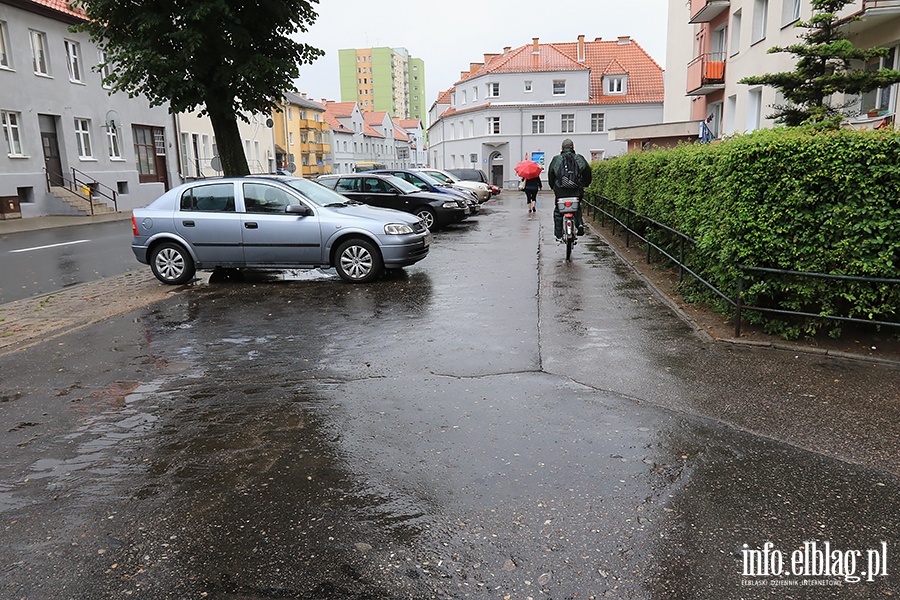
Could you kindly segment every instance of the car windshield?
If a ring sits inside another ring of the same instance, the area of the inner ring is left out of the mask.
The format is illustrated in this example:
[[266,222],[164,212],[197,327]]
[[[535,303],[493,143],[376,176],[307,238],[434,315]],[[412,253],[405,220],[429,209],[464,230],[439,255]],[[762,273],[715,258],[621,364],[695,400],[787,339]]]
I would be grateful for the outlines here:
[[320,206],[348,204],[349,200],[344,196],[323,185],[307,179],[297,178],[284,180],[287,185],[301,193],[306,198],[312,202]]
[[385,176],[385,179],[401,190],[405,194],[407,194],[421,191],[418,187],[411,183],[405,180],[395,176]]
[[449,184],[454,183],[454,179],[447,174],[439,171],[427,171],[423,173],[445,184]]

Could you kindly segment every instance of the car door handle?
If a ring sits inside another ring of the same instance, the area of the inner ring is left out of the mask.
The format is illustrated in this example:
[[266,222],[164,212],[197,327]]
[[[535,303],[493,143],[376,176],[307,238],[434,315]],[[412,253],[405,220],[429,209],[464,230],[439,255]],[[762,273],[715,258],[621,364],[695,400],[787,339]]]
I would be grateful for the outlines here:
[[183,221],[183,226],[188,227],[193,227],[195,226],[195,222],[192,220],[187,220]]
[[248,229],[258,229],[258,223],[256,222],[244,222],[244,227]]

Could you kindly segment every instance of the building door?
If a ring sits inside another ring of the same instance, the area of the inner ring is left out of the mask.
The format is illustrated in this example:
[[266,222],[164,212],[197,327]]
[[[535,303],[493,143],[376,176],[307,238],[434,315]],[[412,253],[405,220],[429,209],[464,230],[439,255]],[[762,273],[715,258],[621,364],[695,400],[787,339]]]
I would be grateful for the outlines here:
[[169,187],[168,182],[165,149],[165,137],[163,128],[137,125],[133,125],[132,130],[134,138],[135,153],[139,175],[140,183],[159,182],[164,184],[165,190]]
[[51,186],[64,186],[64,181],[63,172],[56,128],[56,118],[50,115],[39,115],[39,123],[41,132],[42,148],[45,164],[45,168],[48,175]]

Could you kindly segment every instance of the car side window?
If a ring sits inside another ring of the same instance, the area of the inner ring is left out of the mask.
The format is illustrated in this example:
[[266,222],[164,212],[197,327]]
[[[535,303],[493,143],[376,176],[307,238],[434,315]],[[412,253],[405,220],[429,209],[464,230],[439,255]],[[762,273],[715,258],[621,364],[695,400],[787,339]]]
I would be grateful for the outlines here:
[[235,212],[234,186],[229,182],[191,187],[182,194],[180,202],[180,210],[185,211],[212,212]]
[[296,199],[285,190],[270,185],[255,183],[243,183],[243,190],[245,209],[247,213],[283,214],[288,205],[297,203]]
[[329,178],[327,179],[317,179],[316,182],[330,189],[334,190],[339,180],[336,178]]
[[410,174],[405,174],[407,181],[408,181],[420,189],[420,190],[427,191],[431,188],[422,180],[414,175]]
[[359,179],[355,178],[341,178],[337,184],[334,189],[339,192],[355,192],[359,191]]
[[389,190],[388,185],[383,180],[376,178],[369,177],[364,179],[365,190],[372,193],[387,193]]

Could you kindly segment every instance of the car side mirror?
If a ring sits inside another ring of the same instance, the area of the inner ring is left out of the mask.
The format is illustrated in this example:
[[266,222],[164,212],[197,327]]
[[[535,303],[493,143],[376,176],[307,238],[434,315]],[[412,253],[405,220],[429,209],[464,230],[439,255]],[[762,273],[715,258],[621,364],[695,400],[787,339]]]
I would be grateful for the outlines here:
[[305,205],[301,204],[286,205],[285,212],[289,214],[301,216],[309,216],[313,214],[312,209]]

